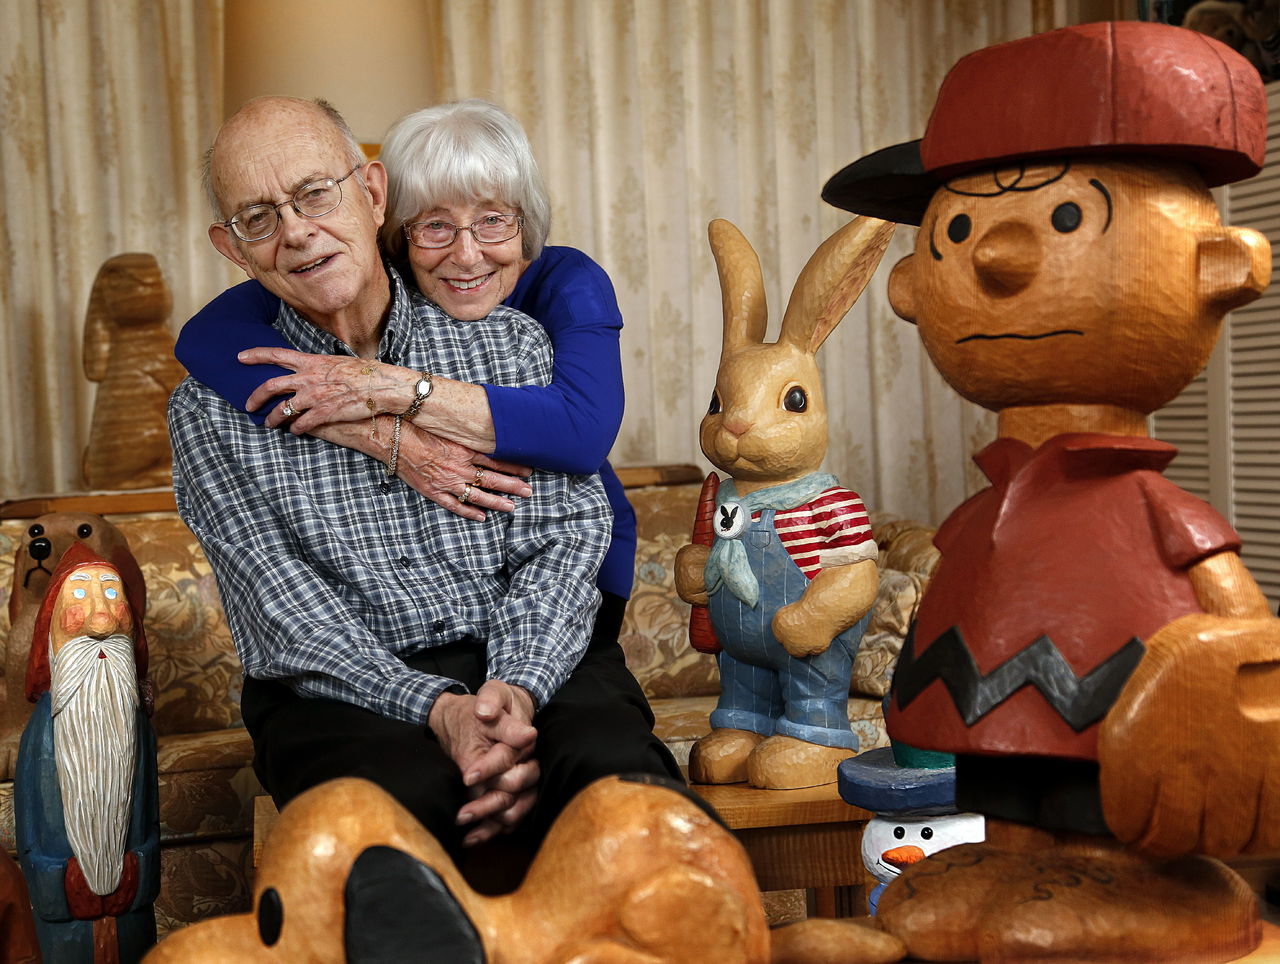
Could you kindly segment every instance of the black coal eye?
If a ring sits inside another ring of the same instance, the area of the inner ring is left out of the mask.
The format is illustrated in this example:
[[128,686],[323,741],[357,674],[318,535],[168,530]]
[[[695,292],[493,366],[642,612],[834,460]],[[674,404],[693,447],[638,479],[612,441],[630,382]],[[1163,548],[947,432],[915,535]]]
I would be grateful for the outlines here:
[[1051,216],[1051,222],[1054,229],[1061,233],[1069,233],[1077,229],[1082,221],[1082,212],[1079,206],[1072,202],[1065,202],[1054,209]]
[[279,894],[274,888],[266,888],[260,898],[258,908],[258,930],[260,938],[265,946],[272,946],[278,941],[281,933],[283,921],[283,904]]
[[926,826],[921,830],[921,834],[922,839],[926,840],[930,840],[933,836],[933,832],[932,828]]
[[36,538],[43,536],[45,531],[42,525],[38,524],[34,524],[29,528],[28,533],[29,537]]
[[893,832],[893,836],[897,839],[903,839],[905,836],[905,828],[901,826],[895,826]]
[[77,537],[83,539],[88,538],[93,532],[92,526],[88,524],[81,524],[77,530]]
[[713,392],[707,413],[712,415],[720,413],[721,409],[721,403],[717,392]]
[[967,239],[971,232],[972,228],[972,222],[968,215],[962,214],[957,214],[949,223],[947,229],[948,238],[954,243],[960,243]]
[[784,399],[784,408],[788,411],[796,413],[800,413],[805,411],[807,407],[807,394],[801,387],[795,386],[788,391]]

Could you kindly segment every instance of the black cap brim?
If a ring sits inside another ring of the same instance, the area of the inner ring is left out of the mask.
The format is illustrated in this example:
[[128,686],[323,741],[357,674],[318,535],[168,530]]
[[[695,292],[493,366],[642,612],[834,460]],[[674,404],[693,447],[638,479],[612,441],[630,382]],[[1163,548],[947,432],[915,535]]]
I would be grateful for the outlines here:
[[822,199],[833,206],[855,213],[900,223],[920,226],[929,201],[942,182],[924,171],[920,153],[920,139],[882,149],[853,162],[831,177],[823,188]]

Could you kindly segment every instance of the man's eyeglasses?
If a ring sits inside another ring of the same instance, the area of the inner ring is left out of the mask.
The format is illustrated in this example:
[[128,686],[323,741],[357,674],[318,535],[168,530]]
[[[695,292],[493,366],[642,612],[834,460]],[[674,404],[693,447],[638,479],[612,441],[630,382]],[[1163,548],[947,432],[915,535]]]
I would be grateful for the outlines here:
[[459,226],[443,220],[430,220],[403,224],[403,231],[409,242],[415,246],[428,249],[446,248],[453,243],[459,231],[468,230],[479,244],[494,244],[507,241],[517,236],[521,231],[524,217],[512,214],[492,214],[479,219],[468,225]]
[[278,204],[260,203],[247,206],[221,224],[231,230],[240,241],[251,242],[268,239],[279,229],[281,222],[280,208],[290,204],[298,215],[314,219],[330,213],[341,204],[343,197],[341,184],[363,166],[363,161],[341,178],[328,177],[306,183],[295,192],[291,198]]

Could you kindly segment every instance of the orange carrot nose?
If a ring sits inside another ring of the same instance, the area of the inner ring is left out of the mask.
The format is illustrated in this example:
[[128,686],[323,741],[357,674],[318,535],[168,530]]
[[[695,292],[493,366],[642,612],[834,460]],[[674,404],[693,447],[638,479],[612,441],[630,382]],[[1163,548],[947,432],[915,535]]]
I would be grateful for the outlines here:
[[882,860],[893,866],[900,867],[908,866],[924,859],[926,855],[920,847],[912,845],[904,845],[885,851],[882,855]]

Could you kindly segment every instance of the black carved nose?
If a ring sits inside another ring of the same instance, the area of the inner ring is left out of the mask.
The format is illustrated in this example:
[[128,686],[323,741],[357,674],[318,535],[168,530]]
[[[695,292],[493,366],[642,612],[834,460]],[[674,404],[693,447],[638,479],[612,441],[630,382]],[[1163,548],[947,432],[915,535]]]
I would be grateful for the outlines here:
[[38,562],[42,561],[50,557],[52,553],[52,542],[47,538],[42,537],[34,540],[29,544],[28,550],[31,557]]

